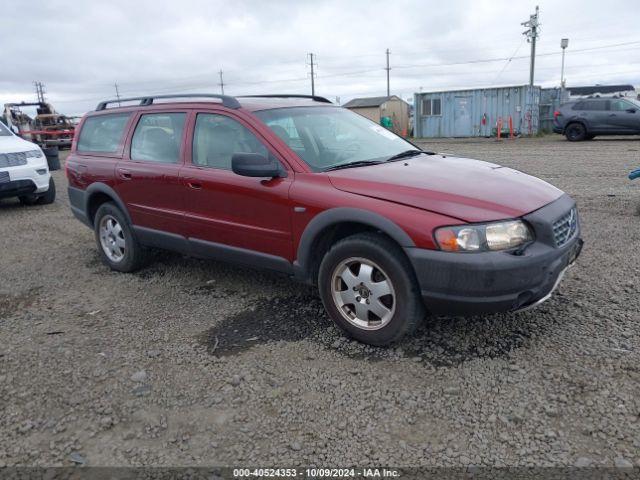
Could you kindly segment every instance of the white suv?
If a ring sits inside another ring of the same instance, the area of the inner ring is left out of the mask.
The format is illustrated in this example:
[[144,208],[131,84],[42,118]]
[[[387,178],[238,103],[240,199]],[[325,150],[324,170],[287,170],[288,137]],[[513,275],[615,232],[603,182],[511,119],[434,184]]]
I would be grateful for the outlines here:
[[21,203],[26,205],[54,203],[55,198],[55,186],[49,171],[46,158],[40,147],[17,136],[7,128],[4,124],[0,121],[0,199],[10,197],[18,197]]

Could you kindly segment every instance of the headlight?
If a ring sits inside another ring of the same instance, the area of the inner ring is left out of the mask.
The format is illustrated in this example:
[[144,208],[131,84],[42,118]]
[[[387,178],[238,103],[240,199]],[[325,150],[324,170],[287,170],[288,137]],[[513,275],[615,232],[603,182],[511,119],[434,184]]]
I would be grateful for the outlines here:
[[435,239],[441,250],[455,252],[473,252],[505,250],[519,246],[532,240],[533,236],[527,225],[519,220],[492,223],[481,225],[466,225],[440,228],[435,231]]
[[33,150],[25,152],[26,158],[40,158],[44,156],[43,152],[39,149],[35,150]]

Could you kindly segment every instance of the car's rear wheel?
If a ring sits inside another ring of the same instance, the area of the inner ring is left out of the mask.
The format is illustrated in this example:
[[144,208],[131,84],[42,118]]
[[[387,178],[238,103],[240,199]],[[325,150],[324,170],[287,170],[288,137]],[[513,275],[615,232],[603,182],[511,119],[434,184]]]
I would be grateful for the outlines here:
[[568,141],[581,141],[587,139],[587,133],[586,129],[584,125],[580,123],[575,122],[569,124],[565,129],[565,135]]
[[378,346],[387,345],[413,331],[424,315],[424,308],[411,264],[398,246],[386,237],[371,233],[362,233],[344,239],[334,245],[325,256],[321,263],[318,279],[319,291],[326,309],[336,324],[350,336],[362,342]]
[[136,270],[144,264],[145,254],[144,250],[137,240],[130,225],[121,210],[114,203],[108,202],[103,204],[98,208],[94,220],[95,235],[102,261],[113,270],[124,272],[131,272]]

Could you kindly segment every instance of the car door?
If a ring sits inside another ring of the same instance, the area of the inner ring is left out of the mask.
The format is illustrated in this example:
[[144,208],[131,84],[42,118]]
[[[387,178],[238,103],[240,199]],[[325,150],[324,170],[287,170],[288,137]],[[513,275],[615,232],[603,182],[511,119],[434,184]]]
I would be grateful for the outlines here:
[[609,101],[604,99],[595,98],[593,99],[586,99],[579,102],[574,108],[579,110],[578,117],[582,118],[586,120],[588,132],[591,133],[605,133],[611,130],[612,128],[609,117]]
[[[293,249],[291,229],[291,209],[289,199],[289,189],[293,180],[294,173],[279,156],[273,147],[241,118],[222,111],[198,112],[190,127],[189,154],[181,174],[185,198],[185,218],[188,224],[189,238],[195,253],[244,261],[254,259],[268,261],[262,266],[287,265],[292,259]],[[282,165],[283,176],[276,178],[259,178],[240,176],[231,170],[231,159],[234,153],[256,153],[274,158]]]
[[622,99],[612,99],[610,102],[610,107],[609,118],[612,125],[615,126],[615,130],[619,131],[622,133],[631,133],[640,131],[640,114],[637,106],[626,100]]
[[116,165],[117,184],[115,189],[127,207],[134,225],[147,229],[180,234],[184,234],[184,197],[179,174],[184,162],[185,127],[187,116],[187,111],[171,111],[153,112],[138,114],[133,131],[128,140],[123,160]]

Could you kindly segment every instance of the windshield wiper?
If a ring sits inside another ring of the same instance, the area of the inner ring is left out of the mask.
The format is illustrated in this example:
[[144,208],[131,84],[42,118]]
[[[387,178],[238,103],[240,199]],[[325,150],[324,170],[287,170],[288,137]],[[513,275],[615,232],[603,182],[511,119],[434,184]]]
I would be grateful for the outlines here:
[[341,164],[332,166],[325,169],[322,171],[329,171],[343,169],[348,168],[365,166],[379,164],[385,162],[379,161],[366,160],[357,161],[343,164]]
[[411,157],[426,153],[421,150],[411,149],[412,150],[407,150],[399,153],[390,157],[386,160],[387,162],[394,161],[399,159]]

